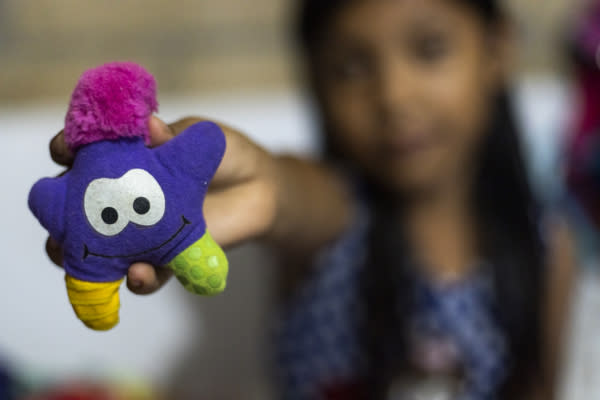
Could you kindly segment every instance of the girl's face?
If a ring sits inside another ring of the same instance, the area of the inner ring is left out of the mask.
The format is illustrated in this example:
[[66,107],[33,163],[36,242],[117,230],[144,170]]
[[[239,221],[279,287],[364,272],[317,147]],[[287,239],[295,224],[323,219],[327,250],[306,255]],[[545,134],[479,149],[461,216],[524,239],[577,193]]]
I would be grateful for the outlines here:
[[437,185],[454,181],[468,175],[484,132],[493,98],[502,79],[501,35],[486,28],[476,12],[456,1],[444,0],[355,0],[336,14],[316,55],[316,81],[325,114],[336,143],[345,157],[359,166],[372,178],[394,191],[403,192],[429,190]]

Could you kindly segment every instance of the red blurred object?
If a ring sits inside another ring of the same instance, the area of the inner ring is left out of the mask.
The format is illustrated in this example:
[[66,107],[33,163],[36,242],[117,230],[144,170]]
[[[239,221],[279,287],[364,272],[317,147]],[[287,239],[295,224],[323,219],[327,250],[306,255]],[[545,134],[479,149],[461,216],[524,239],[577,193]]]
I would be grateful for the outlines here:
[[99,385],[93,384],[75,383],[69,385],[53,388],[26,398],[22,400],[125,400],[118,397],[115,392]]
[[369,398],[366,391],[366,385],[362,382],[337,382],[323,388],[322,393],[322,398],[328,400],[361,400]]
[[575,79],[579,90],[578,94],[580,106],[569,151],[567,178],[567,183],[570,189],[596,226],[600,228],[600,1],[596,0],[590,3],[590,7],[582,17],[575,34],[572,44],[572,51],[575,63]]

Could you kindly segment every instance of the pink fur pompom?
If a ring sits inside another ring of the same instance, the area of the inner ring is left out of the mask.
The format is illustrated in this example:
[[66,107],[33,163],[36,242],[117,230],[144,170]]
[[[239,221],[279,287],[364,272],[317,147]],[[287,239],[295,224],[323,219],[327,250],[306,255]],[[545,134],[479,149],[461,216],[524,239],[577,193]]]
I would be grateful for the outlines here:
[[116,140],[122,138],[142,137],[147,143],[149,139],[148,121],[152,113],[157,110],[156,91],[156,83],[152,75],[139,65],[128,62],[113,62],[85,71],[80,78],[72,95],[68,111],[65,120],[65,140],[70,149],[74,150],[83,145],[103,140]]

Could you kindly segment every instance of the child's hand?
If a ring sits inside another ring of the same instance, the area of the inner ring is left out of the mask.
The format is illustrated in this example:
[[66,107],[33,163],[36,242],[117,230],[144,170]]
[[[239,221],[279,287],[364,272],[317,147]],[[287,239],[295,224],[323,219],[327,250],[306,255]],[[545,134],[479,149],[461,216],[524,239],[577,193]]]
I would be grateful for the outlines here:
[[[204,205],[204,212],[208,228],[213,238],[224,248],[239,242],[259,237],[271,229],[276,212],[275,190],[272,175],[274,161],[271,155],[230,127],[221,125],[226,137],[227,145],[224,157],[211,183]],[[170,269],[154,266],[144,263],[135,263],[128,269],[127,286],[135,294],[149,294],[160,288],[172,275]],[[158,146],[166,142],[193,124],[202,120],[197,118],[187,118],[169,125],[153,116],[149,123],[151,142],[150,147]],[[59,164],[69,167],[73,161],[73,155],[65,144],[62,131],[50,141],[50,151],[52,159]],[[58,266],[62,266],[62,249],[54,239],[48,238],[46,245],[46,250],[51,260]]]

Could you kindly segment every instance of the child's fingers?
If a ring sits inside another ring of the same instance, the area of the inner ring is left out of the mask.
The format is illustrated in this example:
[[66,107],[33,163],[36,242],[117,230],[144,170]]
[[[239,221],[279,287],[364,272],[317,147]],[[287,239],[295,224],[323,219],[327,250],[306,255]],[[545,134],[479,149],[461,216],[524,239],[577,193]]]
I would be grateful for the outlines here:
[[204,121],[204,119],[193,117],[184,118],[168,125],[156,116],[151,116],[149,123],[150,138],[151,142],[149,146],[154,147],[163,144],[177,135],[190,126],[198,122]]
[[[61,165],[70,166],[73,162],[74,156],[73,154],[66,144],[64,138],[64,131],[61,131],[52,138],[49,145],[51,158],[57,163]],[[175,134],[172,129],[161,120],[153,115],[149,122],[149,127],[151,143],[151,146],[154,147],[164,143],[172,138]]]
[[[218,124],[225,134],[227,145],[223,159],[211,182],[211,188],[226,187],[250,180],[256,177],[268,156],[265,150],[262,149],[237,130],[227,125],[213,121]],[[179,134],[192,125],[204,121],[208,119],[196,117],[187,117],[167,125],[163,121],[153,115],[149,122],[151,141],[152,147],[162,144]]]
[[[168,125],[156,116],[151,116],[149,121],[150,141],[151,148],[163,144],[178,134],[193,123],[201,121],[201,119],[191,118],[186,118],[169,125]],[[61,165],[69,166],[73,163],[74,155],[66,144],[64,138],[64,131],[61,131],[52,138],[49,145],[51,157],[55,162]]]
[[53,263],[62,268],[63,259],[63,255],[62,248],[59,243],[49,236],[46,242],[46,251],[49,257]]
[[149,121],[150,143],[150,147],[155,147],[163,144],[174,137],[175,133],[172,131],[168,125],[156,116],[152,116]]
[[73,162],[74,157],[71,151],[66,144],[64,137],[64,133],[65,132],[61,131],[51,139],[49,146],[50,153],[52,160],[58,164],[66,166],[70,166]]
[[156,268],[149,264],[145,263],[135,263],[130,266],[127,277],[127,285],[130,291],[136,294],[150,294],[159,289],[162,285],[168,281],[172,274],[171,270],[164,268]]
[[169,129],[171,130],[174,135],[178,135],[190,126],[199,122],[207,121],[205,120],[207,119],[196,117],[186,117],[168,125]]
[[[172,274],[171,270],[164,268],[155,268],[149,264],[143,263],[135,263],[130,268],[128,272],[127,287],[133,292],[137,294],[150,294],[157,290],[169,279]],[[62,268],[63,258],[63,253],[62,248],[59,243],[49,236],[46,242],[46,252],[53,263]]]
[[[158,130],[166,140],[178,135],[190,126],[195,124],[199,122],[207,121],[206,119],[197,117],[186,117],[169,124],[167,124],[163,121],[158,118],[159,117],[152,116],[150,121],[151,135],[155,130],[158,134]],[[158,144],[165,143],[162,142]]]

